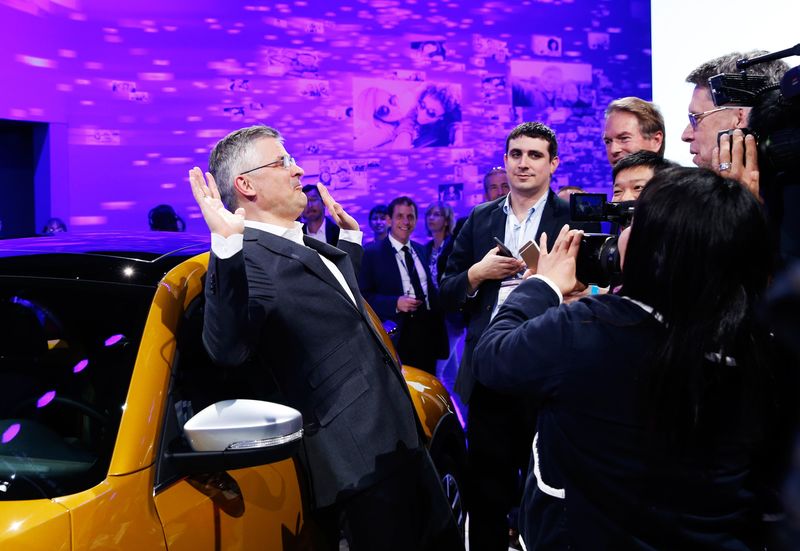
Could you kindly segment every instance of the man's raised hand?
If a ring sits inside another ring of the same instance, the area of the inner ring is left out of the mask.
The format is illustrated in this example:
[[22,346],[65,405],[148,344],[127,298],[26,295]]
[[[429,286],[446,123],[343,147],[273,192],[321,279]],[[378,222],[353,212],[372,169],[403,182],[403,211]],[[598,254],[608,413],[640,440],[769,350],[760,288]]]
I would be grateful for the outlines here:
[[244,209],[240,207],[233,213],[226,209],[221,200],[218,188],[212,175],[206,171],[205,178],[199,167],[195,167],[188,172],[193,195],[202,213],[208,227],[211,232],[226,238],[235,234],[240,234],[244,232]]
[[335,201],[327,189],[322,183],[318,182],[316,185],[321,199],[336,223],[340,228],[348,230],[359,230],[359,223],[350,215],[345,211],[339,203]]

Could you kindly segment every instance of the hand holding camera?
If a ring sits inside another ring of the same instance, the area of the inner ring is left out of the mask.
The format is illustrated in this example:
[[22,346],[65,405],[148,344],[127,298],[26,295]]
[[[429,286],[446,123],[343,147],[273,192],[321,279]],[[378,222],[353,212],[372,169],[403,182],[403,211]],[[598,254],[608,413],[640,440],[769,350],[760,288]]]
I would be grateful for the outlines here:
[[[547,250],[547,236],[544,232],[540,239],[540,253],[537,273],[551,280],[559,289],[564,296],[572,292],[584,287],[576,277],[576,261],[583,236],[583,232],[579,230],[570,230],[569,226],[565,224],[560,231],[551,250]],[[533,275],[529,269],[525,276]]]
[[720,132],[718,139],[718,146],[712,151],[712,165],[721,176],[739,181],[745,187],[760,201],[762,200],[759,191],[759,173],[757,153],[757,144],[754,136],[745,129],[737,129]]

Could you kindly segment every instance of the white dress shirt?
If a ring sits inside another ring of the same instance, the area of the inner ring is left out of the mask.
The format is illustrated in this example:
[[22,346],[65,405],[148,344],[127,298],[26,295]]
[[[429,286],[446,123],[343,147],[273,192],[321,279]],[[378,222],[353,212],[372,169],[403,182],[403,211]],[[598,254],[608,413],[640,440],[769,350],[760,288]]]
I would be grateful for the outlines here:
[[309,228],[306,224],[307,234],[308,236],[316,239],[323,242],[327,242],[326,235],[326,227],[327,221],[325,217],[323,217],[322,222],[317,231],[313,233],[311,233]]
[[[549,189],[527,212],[521,222],[514,213],[511,204],[511,195],[507,195],[502,207],[503,211],[506,215],[506,221],[504,241],[505,246],[511,251],[515,258],[520,258],[519,251],[522,245],[530,241],[535,241],[537,232],[540,224],[545,204],[549,195]],[[554,242],[555,236],[548,236],[549,246]]]
[[[414,293],[410,278],[409,272],[406,266],[404,253],[402,250],[403,244],[393,237],[390,232],[387,237],[391,245],[395,252],[395,257],[400,275],[403,289],[406,296],[413,297]],[[409,240],[407,245],[412,256],[425,296],[426,308],[430,310],[428,283],[425,269],[415,250],[411,245]]]
[[[268,223],[246,220],[244,222],[246,227],[269,233],[289,240],[301,246],[307,247],[303,241],[302,223],[298,222],[293,222],[293,227],[289,228]],[[225,238],[218,234],[211,233],[211,250],[220,259],[228,259],[243,249],[243,234],[235,234]],[[354,304],[356,304],[356,300],[343,275],[333,262],[313,249],[310,249],[317,254],[323,263],[328,269]],[[360,245],[364,234],[359,230],[350,230],[340,229],[340,240],[348,241]]]

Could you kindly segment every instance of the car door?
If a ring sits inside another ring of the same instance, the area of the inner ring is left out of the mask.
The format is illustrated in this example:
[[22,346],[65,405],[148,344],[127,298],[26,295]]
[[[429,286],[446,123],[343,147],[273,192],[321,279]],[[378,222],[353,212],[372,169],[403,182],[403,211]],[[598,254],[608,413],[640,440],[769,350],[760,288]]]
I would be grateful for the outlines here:
[[231,375],[213,365],[204,350],[201,339],[202,323],[202,293],[198,293],[184,313],[175,334],[177,343],[154,484],[154,505],[163,527],[167,547],[170,551],[241,550],[257,549],[286,550],[309,548],[308,537],[303,528],[302,496],[299,469],[294,459],[248,468],[191,475],[183,474],[170,459],[171,451],[187,446],[180,429],[188,419],[203,408],[220,400],[234,398],[268,398],[261,384],[248,375],[248,366]]

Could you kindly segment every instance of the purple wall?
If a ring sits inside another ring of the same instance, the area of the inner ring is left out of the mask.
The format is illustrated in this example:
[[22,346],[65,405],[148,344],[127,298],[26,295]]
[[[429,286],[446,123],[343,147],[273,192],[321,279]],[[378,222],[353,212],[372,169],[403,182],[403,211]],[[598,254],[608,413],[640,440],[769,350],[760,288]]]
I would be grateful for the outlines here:
[[[277,127],[287,138],[287,148],[305,170],[307,183],[330,177],[334,195],[364,224],[369,207],[404,193],[415,198],[422,209],[454,185],[453,206],[460,215],[481,200],[483,172],[501,163],[505,136],[514,125],[524,120],[542,120],[558,132],[561,162],[553,187],[571,184],[606,193],[610,175],[601,138],[603,109],[612,98],[629,95],[651,99],[650,2],[623,0],[436,2],[377,0],[248,4],[206,0],[111,2],[97,0],[1,1],[0,71],[5,80],[0,98],[0,118],[51,123],[51,214],[66,219],[72,231],[106,229],[147,229],[147,211],[158,203],[171,203],[193,231],[205,230],[188,188],[187,170],[196,164],[204,168],[213,143],[234,128],[261,122]],[[432,104],[421,93],[432,86],[442,95]],[[427,124],[443,110],[447,113],[435,124]]]

